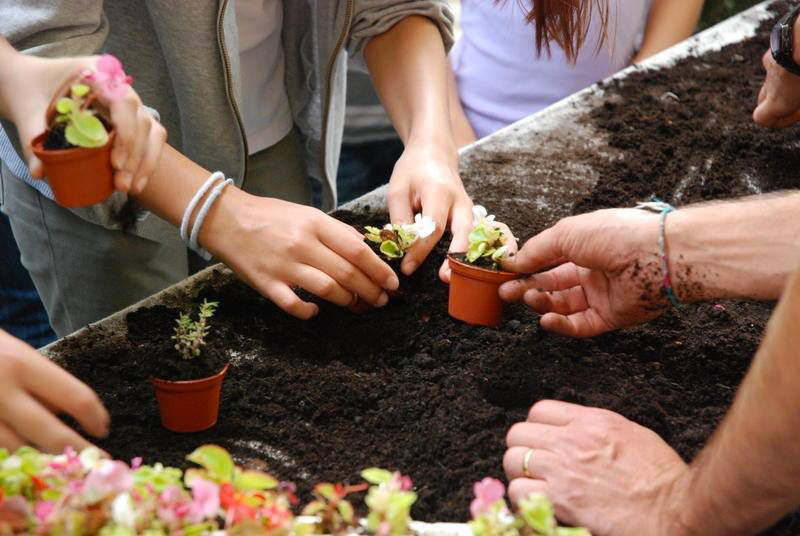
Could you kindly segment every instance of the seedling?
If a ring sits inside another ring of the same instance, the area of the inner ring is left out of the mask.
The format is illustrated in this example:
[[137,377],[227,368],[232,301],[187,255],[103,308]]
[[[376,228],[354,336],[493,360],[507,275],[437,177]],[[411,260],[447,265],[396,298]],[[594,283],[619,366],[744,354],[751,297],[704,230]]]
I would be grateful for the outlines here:
[[349,494],[367,490],[367,484],[362,484],[346,486],[340,483],[326,483],[318,483],[314,488],[313,492],[315,499],[303,509],[303,516],[316,516],[319,520],[317,529],[323,534],[338,534],[358,525],[358,521],[351,503],[345,499]]
[[365,238],[371,242],[380,244],[379,251],[388,259],[401,259],[417,240],[430,236],[436,230],[436,223],[429,217],[416,214],[414,224],[387,224],[381,229],[370,226],[365,226]]
[[71,86],[69,96],[60,98],[56,103],[56,113],[55,122],[65,124],[64,134],[67,141],[74,146],[88,148],[102,147],[107,143],[109,134],[101,120],[96,116],[96,112],[89,107],[94,98],[90,95],[90,87],[84,84],[78,83]]
[[377,468],[371,468],[363,470],[360,476],[372,484],[364,501],[369,509],[367,520],[367,528],[370,532],[379,536],[397,536],[409,534],[410,510],[417,498],[417,494],[411,490],[412,482],[410,478],[399,473]]
[[507,243],[509,238],[505,225],[495,221],[495,215],[488,215],[487,211],[482,205],[474,205],[473,210],[473,227],[468,237],[469,245],[466,255],[467,262],[474,264],[480,259],[484,259],[492,264],[492,268],[497,268],[497,263],[506,253],[508,249]]
[[205,339],[209,332],[210,328],[208,321],[213,315],[219,302],[209,302],[204,300],[199,309],[198,320],[193,320],[189,314],[181,313],[178,319],[176,320],[177,324],[172,340],[176,341],[174,348],[180,353],[183,358],[188,360],[198,357],[200,354],[202,346],[206,344]]

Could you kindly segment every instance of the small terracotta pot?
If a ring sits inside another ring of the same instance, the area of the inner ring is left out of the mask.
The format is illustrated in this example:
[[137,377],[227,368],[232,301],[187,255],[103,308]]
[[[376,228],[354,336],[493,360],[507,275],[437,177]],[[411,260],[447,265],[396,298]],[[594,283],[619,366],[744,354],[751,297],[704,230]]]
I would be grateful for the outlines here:
[[212,376],[196,380],[182,381],[169,381],[151,377],[150,381],[154,388],[159,407],[162,425],[169,430],[182,433],[198,432],[213,427],[217,421],[219,409],[221,386],[230,364],[226,364],[220,372]]
[[43,144],[47,136],[47,132],[41,134],[33,140],[33,152],[43,163],[45,174],[58,203],[64,207],[73,208],[89,206],[103,201],[113,194],[114,189],[113,182],[113,171],[110,159],[110,154],[115,134],[113,130],[109,133],[109,140],[106,145],[98,148],[74,148],[54,150],[44,149]]
[[504,282],[519,278],[521,274],[509,272],[491,270],[472,265],[459,260],[448,254],[448,263],[451,270],[448,313],[453,317],[468,323],[493,327],[499,324],[503,308],[503,303],[498,294],[498,288]]

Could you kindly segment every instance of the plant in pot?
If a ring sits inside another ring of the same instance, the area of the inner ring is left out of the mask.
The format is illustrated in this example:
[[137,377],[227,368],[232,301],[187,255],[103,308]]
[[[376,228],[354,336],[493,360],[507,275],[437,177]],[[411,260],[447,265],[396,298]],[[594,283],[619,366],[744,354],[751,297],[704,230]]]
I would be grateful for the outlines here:
[[97,100],[97,96],[87,84],[83,83],[84,79],[92,79],[107,98],[112,100],[123,95],[132,79],[124,73],[119,59],[109,55],[99,57],[96,72],[82,75],[66,81],[56,93],[46,113],[47,130],[35,138],[32,143],[33,153],[41,160],[46,176],[57,202],[63,206],[72,208],[87,206],[103,201],[113,193],[113,172],[110,155],[115,133],[111,125],[108,112]]
[[469,249],[464,253],[453,253],[448,256],[448,262],[452,271],[450,284],[448,312],[453,317],[468,323],[495,327],[500,321],[503,305],[498,293],[498,288],[503,283],[521,276],[517,274],[500,270],[498,262],[507,253],[509,241],[514,239],[505,225],[496,221],[493,215],[488,215],[486,209],[477,204],[473,208],[473,227],[469,235]]
[[155,390],[163,426],[172,431],[185,433],[205,430],[215,425],[218,417],[221,386],[229,367],[227,356],[207,345],[206,341],[210,328],[209,322],[219,303],[204,301],[200,306],[197,320],[192,319],[191,315],[181,312],[171,340],[175,341],[174,350],[165,361],[158,363],[161,373],[150,380]]
[[[370,226],[365,226],[364,237],[377,253],[382,256],[391,267],[399,274],[400,262],[407,252],[419,239],[423,239],[431,235],[436,230],[436,224],[430,217],[417,214],[412,224],[395,224],[387,223],[381,228]],[[371,307],[368,303],[354,295],[353,301],[348,308],[352,311],[360,314],[367,311]]]

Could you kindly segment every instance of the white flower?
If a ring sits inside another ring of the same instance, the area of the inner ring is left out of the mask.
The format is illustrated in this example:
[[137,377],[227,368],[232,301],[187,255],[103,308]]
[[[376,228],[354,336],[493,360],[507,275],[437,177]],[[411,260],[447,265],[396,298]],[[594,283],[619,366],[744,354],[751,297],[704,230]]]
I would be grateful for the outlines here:
[[436,223],[428,216],[423,216],[420,214],[415,214],[415,225],[417,234],[421,238],[425,238],[431,235],[435,231],[436,227]]
[[129,493],[125,492],[117,496],[112,503],[112,519],[118,524],[127,528],[135,529],[136,525],[136,513],[133,501]]
[[84,470],[89,471],[98,466],[102,457],[101,451],[95,447],[88,447],[83,449],[78,456],[80,463]]
[[488,213],[485,207],[481,205],[475,205],[472,207],[473,219],[473,227],[479,224],[481,220],[487,217]]

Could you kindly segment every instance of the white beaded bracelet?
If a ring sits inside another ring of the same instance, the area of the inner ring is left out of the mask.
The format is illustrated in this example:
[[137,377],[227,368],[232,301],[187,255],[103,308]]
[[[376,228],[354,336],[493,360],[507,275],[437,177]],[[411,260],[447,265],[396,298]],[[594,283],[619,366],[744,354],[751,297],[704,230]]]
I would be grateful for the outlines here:
[[180,236],[183,241],[187,242],[189,239],[189,224],[193,213],[198,203],[213,185],[218,180],[225,180],[225,176],[221,171],[213,172],[206,181],[198,190],[192,198],[187,206],[182,218],[180,229]]
[[[181,222],[180,233],[181,239],[189,244],[187,245],[205,260],[210,260],[212,255],[197,244],[197,239],[204,220],[208,212],[225,187],[233,182],[232,178],[226,180],[223,172],[217,171],[212,173],[191,199],[185,211]],[[224,182],[217,184],[205,200],[191,226],[191,231],[189,228],[192,214],[199,203],[215,183],[220,180]]]

